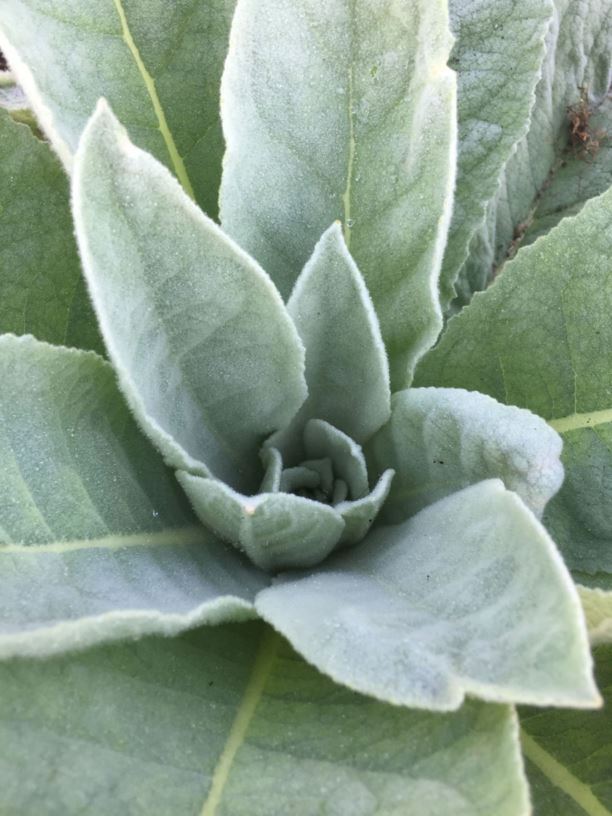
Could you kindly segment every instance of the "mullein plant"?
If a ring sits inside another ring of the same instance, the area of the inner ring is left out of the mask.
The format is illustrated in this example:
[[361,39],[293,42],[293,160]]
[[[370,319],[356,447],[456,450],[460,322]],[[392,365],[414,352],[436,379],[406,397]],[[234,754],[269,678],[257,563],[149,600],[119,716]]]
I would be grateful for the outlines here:
[[604,816],[612,812],[612,722],[603,702],[612,693],[612,405],[612,151],[607,144],[612,56],[612,3],[603,0],[237,0],[105,0],[0,0],[0,45],[11,67],[0,78],[0,549],[0,812],[8,814],[146,814],[150,816],[398,816]]

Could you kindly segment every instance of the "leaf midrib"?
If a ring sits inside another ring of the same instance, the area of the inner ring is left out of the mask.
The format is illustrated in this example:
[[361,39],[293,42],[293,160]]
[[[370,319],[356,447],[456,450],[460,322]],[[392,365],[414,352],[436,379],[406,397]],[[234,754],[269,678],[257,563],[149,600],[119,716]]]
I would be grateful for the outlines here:
[[262,695],[276,657],[280,641],[279,635],[272,628],[267,628],[262,637],[252,670],[222,752],[213,773],[211,785],[199,816],[215,816],[226,786],[236,754],[242,745]]
[[0,556],[7,554],[62,553],[90,549],[119,549],[142,546],[179,545],[194,544],[200,542],[205,534],[203,528],[197,525],[191,525],[185,527],[164,529],[141,533],[127,534],[118,533],[96,538],[71,540],[29,545],[21,543],[15,543],[0,545]]
[[158,123],[158,127],[169,155],[176,176],[187,194],[195,201],[195,195],[183,160],[180,155],[167,121],[164,110],[158,95],[154,79],[147,69],[143,61],[130,29],[122,0],[114,0],[115,7],[120,20],[123,38],[133,58],[151,101]]
[[595,411],[582,413],[574,413],[563,417],[548,420],[548,424],[560,433],[568,432],[574,430],[593,427],[612,422],[612,409],[604,409]]
[[521,728],[521,742],[524,755],[545,775],[553,785],[561,790],[568,796],[589,816],[612,816],[612,814],[593,793],[591,789],[570,772],[567,767],[562,764],[549,753],[532,737]]

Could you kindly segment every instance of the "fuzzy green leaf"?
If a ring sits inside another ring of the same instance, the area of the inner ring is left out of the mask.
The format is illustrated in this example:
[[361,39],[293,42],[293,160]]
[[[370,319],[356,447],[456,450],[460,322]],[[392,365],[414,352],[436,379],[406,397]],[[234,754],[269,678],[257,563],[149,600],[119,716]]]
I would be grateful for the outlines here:
[[218,480],[196,476],[179,470],[176,476],[190,500],[197,515],[208,528],[247,554],[250,560],[262,569],[273,570],[313,565],[324,559],[334,548],[340,539],[344,526],[342,519],[331,506],[296,495],[280,492],[246,496],[238,493]]
[[388,420],[390,413],[389,369],[377,318],[363,280],[345,245],[340,224],[336,223],[325,232],[298,280],[286,307],[295,324],[306,351],[306,378],[309,396],[292,423],[291,432],[298,435],[309,418],[326,421],[361,444]]
[[315,671],[258,624],[201,630],[173,640],[153,638],[42,663],[27,661],[0,668],[0,811],[23,816],[61,816],[125,814],[132,816],[267,816],[271,814],[377,816],[414,812],[426,816],[466,816],[525,816],[528,796],[520,761],[515,718],[510,708],[470,701],[458,713],[440,714],[397,709],[347,691]]
[[68,183],[60,164],[47,145],[35,138],[30,129],[13,121],[7,112],[0,110],[0,273],[0,332],[31,333],[41,340],[102,351],[102,345],[80,270],[74,237],[68,198]]
[[0,45],[27,94],[43,128],[67,167],[71,167],[80,135],[99,97],[107,97],[120,119],[128,125],[132,140],[165,163],[211,216],[216,217],[218,191],[224,147],[219,119],[219,86],[235,0],[208,0],[169,2],[162,0],[83,0],[67,3],[60,0],[2,0],[0,18]]
[[453,296],[453,283],[467,256],[470,239],[485,217],[486,205],[496,194],[500,175],[516,143],[526,133],[536,85],[539,79],[545,54],[544,41],[551,19],[553,8],[551,0],[449,0],[451,29],[456,39],[450,62],[451,67],[457,72],[458,88],[458,125],[459,129],[458,172],[452,220],[441,275],[441,292],[444,307]]
[[311,572],[289,574],[258,594],[255,605],[260,615],[281,632],[303,656],[336,681],[389,702],[437,710],[457,709],[467,693],[493,701],[588,707],[598,704],[598,695],[592,680],[587,636],[577,593],[548,534],[516,495],[504,489],[500,481],[490,479],[440,500],[399,526],[377,528],[359,545]]
[[73,206],[77,233],[84,269],[103,335],[123,391],[139,422],[172,466],[203,473],[209,470],[239,489],[255,489],[261,479],[258,450],[265,437],[288,423],[306,397],[303,346],[276,290],[265,273],[192,203],[164,167],[148,154],[133,146],[107,106],[101,102],[85,131],[76,159],[73,183]]
[[197,525],[171,475],[135,426],[117,390],[112,368],[92,353],[56,348],[25,337],[0,337],[0,460],[0,517],[0,656],[27,654],[41,655],[147,632],[173,633],[205,622],[252,617],[252,596],[266,583],[264,578]]
[[455,75],[446,67],[451,41],[446,4],[443,0],[348,0],[313,5],[312,0],[241,0],[236,9],[222,86],[222,122],[227,145],[220,199],[221,220],[228,232],[259,260],[286,298],[324,229],[337,219],[343,222],[346,242],[366,282],[377,311],[390,362],[393,387],[403,387],[416,361],[431,344],[442,326],[436,287],[451,209],[456,147]]
[[500,478],[509,490],[516,492],[537,516],[541,517],[547,503],[560,487],[563,480],[563,468],[560,461],[562,444],[558,435],[540,418],[526,411],[498,403],[484,395],[457,389],[429,388],[398,392],[393,396],[391,420],[371,441],[367,449],[369,466],[377,473],[390,466],[396,473],[382,518],[389,523],[401,522],[429,504],[466,486],[488,478]]
[[612,742],[610,738],[612,731],[612,647],[600,647],[595,652],[597,681],[605,702],[604,711],[595,712],[521,709],[520,714],[522,747],[531,788],[535,816],[610,816],[612,812]]
[[419,385],[454,386],[486,392],[502,402],[527,408],[547,419],[564,439],[563,461],[567,477],[560,492],[548,506],[544,519],[570,567],[584,573],[612,572],[612,324],[609,317],[612,312],[612,191],[587,202],[577,216],[562,222],[546,236],[520,251],[493,286],[473,299],[472,304],[451,321],[438,346],[424,359],[415,379]]

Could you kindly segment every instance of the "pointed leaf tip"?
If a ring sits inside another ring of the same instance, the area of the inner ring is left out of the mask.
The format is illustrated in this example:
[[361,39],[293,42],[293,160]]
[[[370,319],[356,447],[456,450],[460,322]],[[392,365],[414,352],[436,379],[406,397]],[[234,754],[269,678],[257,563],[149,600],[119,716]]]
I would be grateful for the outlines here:
[[84,271],[107,348],[118,375],[122,391],[142,427],[172,466],[203,475],[211,472],[238,488],[251,493],[262,479],[258,453],[262,438],[287,425],[306,397],[303,345],[279,294],[263,270],[196,207],[164,166],[132,143],[105,101],[100,101],[84,132],[77,154],[73,182],[73,211]]

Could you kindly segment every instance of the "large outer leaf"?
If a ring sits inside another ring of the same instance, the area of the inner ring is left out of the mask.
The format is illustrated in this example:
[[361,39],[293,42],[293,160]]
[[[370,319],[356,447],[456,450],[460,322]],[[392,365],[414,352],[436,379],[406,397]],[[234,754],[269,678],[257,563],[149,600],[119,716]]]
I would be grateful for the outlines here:
[[581,87],[587,88],[593,98],[601,98],[608,91],[612,69],[612,17],[607,0],[554,0],[554,15],[547,39],[547,55],[536,91],[536,100],[532,113],[529,130],[504,168],[496,198],[491,203],[487,221],[476,240],[471,260],[461,273],[461,296],[465,302],[473,290],[484,288],[494,266],[502,264],[517,230],[521,231],[541,193],[560,164],[568,139],[567,107],[579,102]]
[[342,236],[341,225],[337,221],[323,236],[300,276],[286,306],[306,349],[306,374],[309,396],[293,421],[290,431],[299,435],[308,419],[314,418],[327,421],[361,444],[388,420],[390,413],[390,394],[388,362],[376,314],[360,273],[348,252]]
[[458,73],[458,116],[459,134],[458,173],[453,216],[441,274],[441,294],[445,306],[453,295],[453,283],[467,256],[469,241],[484,219],[486,204],[496,195],[499,178],[515,144],[527,132],[530,113],[545,54],[544,41],[553,11],[552,0],[449,0],[451,28],[457,39],[450,64]]
[[587,636],[577,593],[547,532],[514,493],[505,490],[500,480],[490,480],[467,488],[437,502],[402,524],[375,529],[362,544],[332,559],[314,571],[287,574],[257,596],[256,609],[312,663],[340,683],[390,702],[435,710],[457,709],[467,694],[494,701],[590,707],[599,700],[591,676]]
[[21,816],[60,816],[124,814],[128,816],[298,816],[392,816],[409,813],[430,816],[526,816],[528,807],[513,715],[509,708],[470,701],[458,713],[444,715],[395,709],[333,685],[257,624],[200,631],[174,640],[149,639],[44,663],[22,662],[0,669],[0,811]]
[[0,607],[0,654],[43,654],[146,632],[173,632],[202,623],[252,615],[250,600],[266,580],[197,525],[172,477],[136,427],[117,390],[112,369],[93,353],[54,348],[30,338],[0,337]]
[[222,223],[229,233],[259,260],[286,297],[323,231],[335,220],[343,221],[346,241],[367,284],[381,323],[382,332],[390,357],[393,387],[404,386],[408,371],[441,329],[437,284],[451,208],[455,158],[455,76],[446,66],[451,41],[445,0],[342,0],[328,4],[306,0],[239,0],[234,19],[222,89],[222,120],[227,145],[220,201]]
[[47,145],[36,139],[28,127],[15,123],[6,111],[0,111],[0,324],[0,332],[33,333],[41,340],[101,350],[102,346],[80,270],[68,200],[68,184],[60,164]]
[[612,191],[588,202],[576,217],[566,220],[534,244],[521,250],[493,286],[450,322],[437,348],[423,361],[416,378],[419,385],[458,386],[488,393],[502,402],[528,408],[548,420],[563,435],[566,477],[563,487],[546,511],[545,521],[571,568],[585,573],[612,572],[612,322]]
[[522,743],[534,806],[534,816],[611,816],[612,806],[612,647],[600,647],[595,651],[597,680],[606,704],[602,712],[584,712],[522,709],[520,713],[522,732]]
[[101,102],[87,127],[77,154],[73,183],[73,206],[78,240],[86,276],[103,335],[123,391],[141,425],[172,466],[206,473],[206,468],[238,489],[255,490],[261,478],[257,451],[266,437],[289,422],[306,396],[303,346],[276,290],[265,273],[192,203],[164,167],[148,154],[133,146],[105,103]]
[[507,488],[516,492],[539,518],[547,503],[558,490],[563,480],[563,468],[559,460],[562,445],[559,436],[540,418],[526,411],[501,404],[482,394],[455,389],[407,389],[393,395],[391,420],[371,441],[367,449],[369,465],[378,473],[390,466],[396,472],[382,518],[391,524],[402,521],[429,504],[466,486],[488,478],[501,478]]
[[219,120],[219,84],[235,0],[175,0],[171,3],[155,0],[0,0],[0,45],[6,53],[41,122],[66,166],[70,167],[82,131],[99,97],[107,97],[121,120],[125,122],[134,141],[167,165],[213,218],[216,214],[223,142]]

